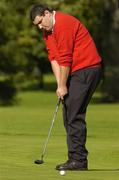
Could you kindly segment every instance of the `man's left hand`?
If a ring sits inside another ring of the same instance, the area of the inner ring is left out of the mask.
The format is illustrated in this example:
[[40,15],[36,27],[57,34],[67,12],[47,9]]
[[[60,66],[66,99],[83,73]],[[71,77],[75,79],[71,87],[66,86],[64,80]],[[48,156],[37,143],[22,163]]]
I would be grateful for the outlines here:
[[60,98],[62,100],[64,100],[64,96],[68,93],[67,87],[65,86],[61,86],[57,88],[56,93],[59,99]]

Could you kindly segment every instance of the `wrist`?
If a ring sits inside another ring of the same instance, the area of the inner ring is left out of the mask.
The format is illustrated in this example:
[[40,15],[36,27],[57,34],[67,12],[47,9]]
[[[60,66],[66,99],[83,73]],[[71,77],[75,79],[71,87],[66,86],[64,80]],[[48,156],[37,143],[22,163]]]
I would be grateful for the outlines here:
[[66,87],[66,83],[63,83],[59,82],[58,85],[58,87]]

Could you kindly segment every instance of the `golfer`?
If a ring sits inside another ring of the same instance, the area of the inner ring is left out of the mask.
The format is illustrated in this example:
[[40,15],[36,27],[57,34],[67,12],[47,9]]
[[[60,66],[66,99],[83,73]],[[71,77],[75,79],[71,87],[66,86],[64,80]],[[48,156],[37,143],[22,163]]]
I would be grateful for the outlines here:
[[35,4],[31,9],[30,13],[30,17],[34,25],[38,27],[43,33],[44,40],[48,53],[48,57],[54,74],[56,78],[57,86],[56,95],[57,93],[58,98],[61,98],[63,102],[63,113],[64,125],[66,129],[67,139],[68,154],[68,158],[66,162],[56,166],[56,170],[88,170],[88,162],[87,155],[88,157],[88,152],[86,148],[86,138],[87,134],[86,121],[85,122],[87,107],[94,92],[101,78],[101,58],[97,51],[95,44],[91,36],[85,26],[81,22],[81,21],[70,15],[57,11],[52,11],[47,7],[40,4]]

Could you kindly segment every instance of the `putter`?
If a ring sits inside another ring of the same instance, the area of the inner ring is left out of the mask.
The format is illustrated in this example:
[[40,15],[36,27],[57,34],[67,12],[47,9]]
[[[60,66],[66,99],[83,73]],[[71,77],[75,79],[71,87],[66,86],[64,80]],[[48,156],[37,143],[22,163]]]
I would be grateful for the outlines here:
[[42,153],[41,158],[42,159],[38,159],[33,162],[36,164],[43,164],[44,163],[44,159],[43,161],[45,155],[47,146],[48,144],[52,129],[53,129],[54,124],[58,110],[60,105],[61,99],[59,99],[57,103],[56,108],[52,121],[48,134],[47,138],[44,144]]

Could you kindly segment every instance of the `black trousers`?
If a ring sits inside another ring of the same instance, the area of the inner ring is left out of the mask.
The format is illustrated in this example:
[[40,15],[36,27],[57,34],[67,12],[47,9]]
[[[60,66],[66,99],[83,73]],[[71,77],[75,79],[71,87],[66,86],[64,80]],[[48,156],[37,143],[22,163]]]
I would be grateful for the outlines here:
[[63,105],[63,114],[64,124],[66,131],[67,137],[68,155],[68,159],[71,160],[76,160],[83,164],[83,162],[87,162],[88,151],[87,150],[85,146],[86,145],[86,141],[87,131],[85,118],[86,116],[86,110],[92,96],[101,78],[101,67],[95,67],[91,68],[88,68],[80,70],[77,71],[71,74],[68,80],[67,86],[68,88],[68,95],[65,97]]

